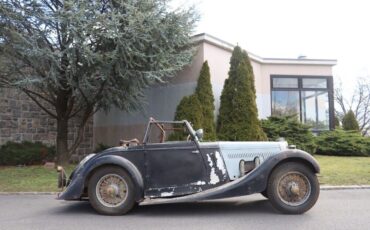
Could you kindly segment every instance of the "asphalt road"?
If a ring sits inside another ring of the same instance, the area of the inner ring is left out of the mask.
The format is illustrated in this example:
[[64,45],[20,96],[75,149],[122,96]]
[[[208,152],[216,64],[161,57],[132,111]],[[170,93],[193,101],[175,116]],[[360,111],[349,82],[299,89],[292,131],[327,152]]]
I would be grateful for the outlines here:
[[210,229],[267,229],[312,229],[316,230],[327,229],[370,229],[370,189],[361,190],[342,190],[322,191],[318,202],[314,208],[302,215],[282,215],[274,211],[268,201],[260,195],[253,195],[244,197],[196,203],[172,204],[149,206],[139,206],[127,216],[98,216],[86,201],[78,202],[56,201],[53,196],[47,195],[0,195],[0,230],[23,229],[31,230],[52,229],[87,229],[92,230],[99,229],[103,230],[108,229]]

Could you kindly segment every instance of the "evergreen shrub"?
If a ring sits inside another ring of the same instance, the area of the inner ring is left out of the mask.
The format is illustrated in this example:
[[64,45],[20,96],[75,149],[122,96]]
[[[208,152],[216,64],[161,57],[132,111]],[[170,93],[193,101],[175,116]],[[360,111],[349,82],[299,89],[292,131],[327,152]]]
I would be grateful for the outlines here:
[[214,102],[214,97],[212,89],[210,72],[207,60],[205,61],[202,67],[198,80],[197,86],[195,91],[195,95],[196,95],[201,105],[202,115],[201,127],[204,131],[204,140],[216,140],[216,132],[214,114],[215,109]]
[[352,130],[359,131],[359,125],[356,119],[354,112],[351,110],[349,110],[344,116],[342,120],[342,125],[344,130]]
[[278,117],[273,116],[268,118],[261,121],[263,129],[267,136],[270,141],[275,141],[279,138],[283,138],[287,141],[289,145],[296,145],[297,148],[305,151],[312,154],[315,153],[316,149],[315,137],[310,130],[310,126],[305,125],[298,121],[295,115],[292,116]]
[[[196,94],[191,94],[193,95],[183,97],[176,109],[175,120],[178,121],[186,120],[190,122],[191,123],[194,130],[201,128],[203,116],[202,109],[201,103],[200,103]],[[172,141],[179,140],[183,140],[187,138],[188,133],[181,132],[177,131],[178,132],[174,132],[169,136],[168,140]],[[179,126],[175,126],[174,128],[180,129],[183,127]]]
[[335,129],[337,130],[322,132],[316,139],[317,149],[316,153],[322,155],[348,156],[370,156],[370,137],[364,137],[357,131],[347,131],[339,129]]
[[49,147],[40,142],[33,142],[25,141],[21,143],[12,142],[8,142],[0,147],[0,165],[30,165],[41,164],[47,161],[53,161],[55,157],[55,146]]
[[266,140],[267,138],[261,127],[260,121],[258,119],[258,112],[256,102],[256,92],[254,82],[254,76],[252,67],[247,53],[238,46],[236,46],[233,51],[230,61],[230,67],[228,77],[225,81],[221,96],[221,100],[219,114],[217,121],[217,135],[219,140],[238,141],[257,141]]

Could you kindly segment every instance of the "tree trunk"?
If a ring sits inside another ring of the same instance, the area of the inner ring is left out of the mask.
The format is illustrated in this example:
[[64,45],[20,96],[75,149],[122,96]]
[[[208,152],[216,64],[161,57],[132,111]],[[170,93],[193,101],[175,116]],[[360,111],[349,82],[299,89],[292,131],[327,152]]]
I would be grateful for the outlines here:
[[69,159],[68,146],[68,119],[66,118],[59,118],[61,119],[57,119],[57,144],[56,148],[57,160],[57,164],[60,165],[64,166],[68,164]]

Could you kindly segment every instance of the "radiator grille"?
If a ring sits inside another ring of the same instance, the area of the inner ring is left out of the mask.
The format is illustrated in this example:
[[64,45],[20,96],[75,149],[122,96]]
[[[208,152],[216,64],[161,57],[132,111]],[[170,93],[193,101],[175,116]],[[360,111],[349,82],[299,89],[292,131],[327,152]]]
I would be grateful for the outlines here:
[[261,156],[265,159],[266,159],[271,156],[277,153],[275,152],[265,152],[263,153],[235,153],[227,154],[227,155],[229,159],[242,158],[252,158],[256,156]]

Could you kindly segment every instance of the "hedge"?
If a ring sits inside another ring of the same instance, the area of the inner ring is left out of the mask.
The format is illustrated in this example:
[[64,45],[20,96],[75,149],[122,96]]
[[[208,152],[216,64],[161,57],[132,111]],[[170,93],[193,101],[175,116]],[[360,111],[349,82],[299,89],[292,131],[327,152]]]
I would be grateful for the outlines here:
[[297,116],[274,117],[274,116],[261,121],[263,129],[267,136],[270,141],[275,141],[279,138],[284,138],[289,144],[294,145],[298,148],[308,152],[312,154],[316,152],[316,147],[315,138],[310,129],[310,126],[305,125],[298,121]]
[[337,129],[338,130],[322,132],[316,139],[317,149],[316,153],[322,155],[348,156],[370,156],[370,137],[364,137],[357,131],[348,131]]
[[56,151],[54,146],[49,147],[40,142],[33,143],[28,141],[25,141],[21,143],[12,142],[8,142],[0,147],[0,165],[31,165],[40,164],[46,161],[53,161],[55,156]]

